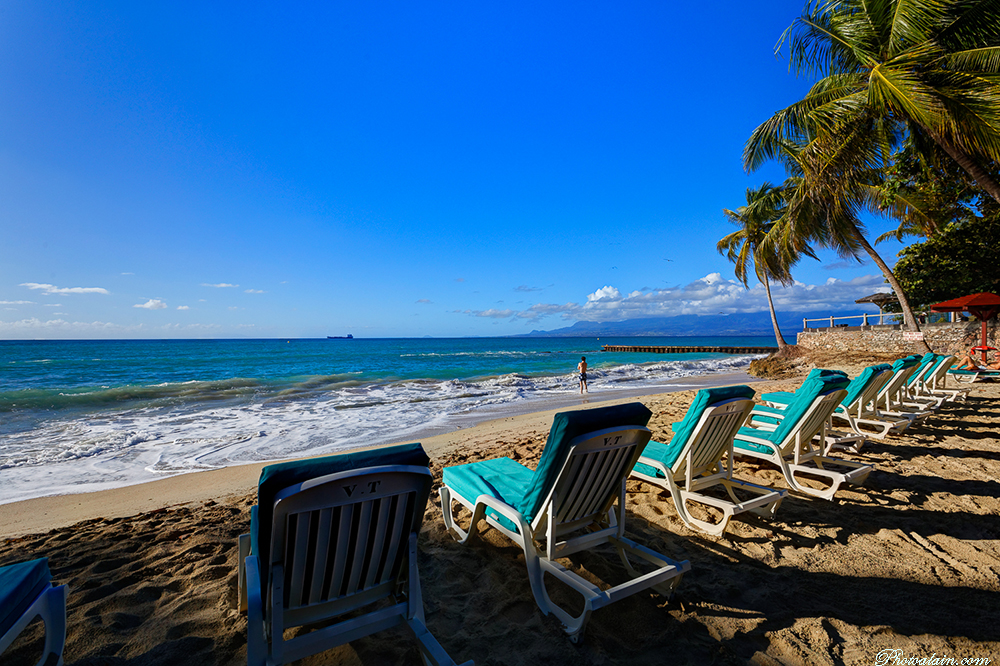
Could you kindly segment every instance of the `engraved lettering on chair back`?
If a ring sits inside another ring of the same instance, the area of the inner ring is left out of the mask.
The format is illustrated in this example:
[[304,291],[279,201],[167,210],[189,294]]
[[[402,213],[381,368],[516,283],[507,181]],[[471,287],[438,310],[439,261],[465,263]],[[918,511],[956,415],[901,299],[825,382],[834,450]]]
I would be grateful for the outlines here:
[[[415,524],[414,510],[429,491],[429,473],[422,499],[414,489],[412,475],[396,474],[390,472],[357,477],[346,484],[342,479],[309,487],[275,503],[275,530],[272,541],[273,569],[282,570],[282,599],[286,613],[311,615],[309,607],[333,602],[358,606],[394,592],[407,551],[409,535]],[[347,601],[356,594],[358,604]],[[283,506],[283,502],[295,502],[290,506]]]
[[638,456],[637,449],[644,447],[651,435],[646,428],[616,428],[580,436],[574,440],[568,459],[555,487],[556,505],[553,509],[557,525],[578,523],[589,520],[607,511],[612,501],[617,497],[623,478],[627,475]]

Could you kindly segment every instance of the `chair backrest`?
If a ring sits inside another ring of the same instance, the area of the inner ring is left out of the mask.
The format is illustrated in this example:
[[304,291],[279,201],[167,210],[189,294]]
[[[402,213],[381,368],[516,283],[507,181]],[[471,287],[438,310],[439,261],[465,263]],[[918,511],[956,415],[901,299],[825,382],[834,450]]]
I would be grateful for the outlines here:
[[915,388],[922,382],[925,375],[931,370],[933,363],[936,359],[937,355],[929,352],[921,358],[917,369],[907,382],[907,387]]
[[944,388],[946,381],[948,371],[956,360],[955,356],[946,354],[942,355],[924,380],[924,383],[929,385],[933,389]]
[[[372,486],[361,483],[361,477],[376,469],[386,472],[386,468],[405,469],[409,485],[428,486],[423,490],[418,489],[414,506],[413,527],[418,529],[429,490],[429,459],[419,443],[360,450],[342,454],[269,465],[262,470],[258,485],[256,532],[251,533],[252,549],[260,564],[261,594],[271,609],[271,593],[276,583],[282,590],[299,589],[282,601],[290,608],[297,608],[321,598],[330,601],[332,594],[353,588],[351,580],[338,584],[331,578],[326,578],[328,571],[315,569],[316,560],[307,556],[297,540],[289,543],[290,535],[298,538],[305,534],[318,539],[329,529],[334,538],[341,538],[339,515],[357,516],[359,530],[369,512],[377,507],[369,501],[379,500],[377,517],[384,510],[400,516],[409,511],[408,505],[398,505],[399,500],[388,500],[388,504],[381,502],[388,488],[399,486],[403,481],[396,479],[381,484],[382,477],[366,480],[366,484],[376,483],[377,494],[371,491]],[[283,580],[291,575],[298,560],[307,568],[298,570],[298,578]],[[356,509],[343,507],[357,503],[368,504],[368,509]],[[333,524],[334,507],[339,507],[338,522]],[[274,576],[276,566],[284,571],[282,577]],[[308,580],[308,590],[302,586],[302,575]],[[296,515],[292,526],[289,514],[304,514],[301,518]],[[357,553],[356,545],[348,547],[346,552]],[[366,584],[371,570],[364,569]],[[320,589],[314,597],[313,583]],[[314,490],[318,486],[324,486],[327,491]],[[384,570],[384,560],[379,566]]]
[[774,431],[761,435],[778,446],[783,451],[790,450],[798,436],[799,441],[807,441],[820,432],[830,415],[845,395],[848,381],[844,375],[831,375],[807,377],[793,399],[785,409],[780,423]]
[[607,407],[556,413],[547,441],[538,465],[522,500],[517,509],[529,524],[533,524],[544,510],[555,487],[557,479],[564,469],[575,439],[580,436],[608,429],[638,427],[644,429],[653,413],[638,401]]
[[396,591],[411,536],[419,532],[431,484],[429,468],[418,466],[386,465],[332,474],[286,488],[277,494],[273,509],[271,548],[271,581],[269,605],[280,597],[285,626],[295,626],[345,612],[389,595]]
[[754,390],[744,385],[699,390],[682,420],[671,425],[674,434],[667,446],[667,454],[664,463],[676,476],[684,472],[690,463],[692,470],[700,470],[719,461],[731,443],[737,431],[743,424],[753,405]]
[[914,355],[895,360],[892,365],[893,374],[889,381],[880,388],[878,395],[880,402],[884,399],[888,400],[895,399],[908,380],[916,370],[919,363],[919,357]]
[[857,408],[864,409],[866,405],[874,399],[878,391],[890,377],[891,367],[887,364],[877,364],[867,367],[846,386],[847,394],[840,403],[847,409]]
[[613,502],[619,497],[622,485],[652,435],[646,427],[632,426],[624,428],[611,428],[582,435],[573,439],[564,467],[558,475],[550,494],[546,499],[550,511],[535,517],[531,528],[537,529],[547,517],[555,519],[554,531],[557,535],[592,522],[605,515]]

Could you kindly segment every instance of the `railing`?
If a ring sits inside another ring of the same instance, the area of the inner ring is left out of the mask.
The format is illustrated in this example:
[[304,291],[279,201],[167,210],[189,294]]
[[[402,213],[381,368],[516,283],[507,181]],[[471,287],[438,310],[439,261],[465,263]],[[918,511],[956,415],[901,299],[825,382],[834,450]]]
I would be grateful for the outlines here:
[[[821,318],[813,319],[803,319],[803,330],[809,330],[809,322],[822,322],[823,324],[812,328],[830,328],[854,326],[889,325],[902,325],[902,313],[887,313],[871,314],[865,313],[860,315]],[[949,313],[915,313],[921,323],[939,323],[949,321]],[[856,324],[847,323],[837,323],[846,320],[861,320]]]

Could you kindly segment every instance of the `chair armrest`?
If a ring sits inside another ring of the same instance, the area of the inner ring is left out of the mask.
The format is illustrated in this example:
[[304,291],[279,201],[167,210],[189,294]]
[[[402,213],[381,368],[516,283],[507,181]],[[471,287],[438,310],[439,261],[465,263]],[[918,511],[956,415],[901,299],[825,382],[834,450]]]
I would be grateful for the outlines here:
[[522,535],[526,538],[530,539],[531,532],[530,527],[522,514],[518,511],[503,501],[489,495],[483,494],[476,498],[476,506],[483,505],[499,513],[516,524],[519,528]]
[[245,559],[245,571],[247,583],[247,644],[248,666],[265,666],[267,651],[266,629],[264,625],[264,604],[261,594],[260,575],[257,555],[251,555]]

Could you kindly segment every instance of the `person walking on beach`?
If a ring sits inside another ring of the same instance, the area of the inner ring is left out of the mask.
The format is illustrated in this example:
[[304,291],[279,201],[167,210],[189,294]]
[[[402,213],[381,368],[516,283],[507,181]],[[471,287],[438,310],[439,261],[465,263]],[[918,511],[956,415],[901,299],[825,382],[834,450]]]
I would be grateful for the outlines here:
[[580,393],[589,392],[587,385],[587,366],[586,357],[583,355],[577,369],[579,374],[580,389]]

